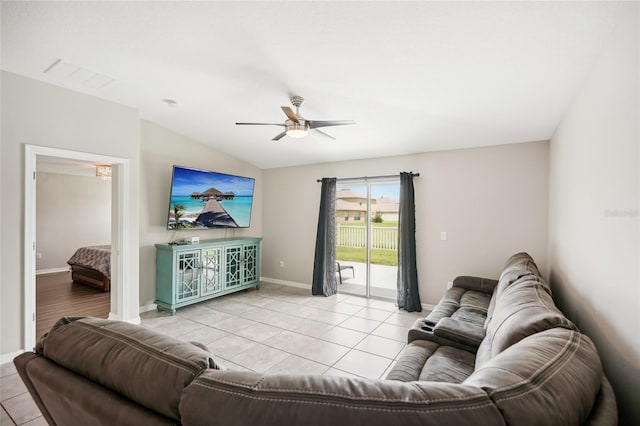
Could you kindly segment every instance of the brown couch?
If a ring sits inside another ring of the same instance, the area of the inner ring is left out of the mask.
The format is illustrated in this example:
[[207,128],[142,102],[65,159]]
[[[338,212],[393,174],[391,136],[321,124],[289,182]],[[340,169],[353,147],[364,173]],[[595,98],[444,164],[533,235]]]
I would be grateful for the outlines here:
[[528,255],[518,254],[510,259],[499,281],[461,277],[429,316],[412,327],[409,333],[410,342],[385,380],[378,380],[312,375],[270,375],[221,369],[204,347],[170,338],[140,326],[92,318],[60,320],[41,341],[34,352],[20,355],[14,361],[22,378],[49,423],[58,425],[97,424],[130,425],[168,424],[201,425],[465,425],[573,425],[582,424],[615,425],[617,421],[615,398],[605,377],[594,345],[553,304],[548,287],[535,271],[527,271]]

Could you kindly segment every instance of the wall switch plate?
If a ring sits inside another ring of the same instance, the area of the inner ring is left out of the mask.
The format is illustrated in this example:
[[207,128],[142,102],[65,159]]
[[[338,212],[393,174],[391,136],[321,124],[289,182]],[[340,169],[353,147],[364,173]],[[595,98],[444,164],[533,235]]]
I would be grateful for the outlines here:
[[280,264],[280,268],[284,268],[285,266],[285,264],[283,260],[282,260],[278,263]]
[[447,239],[447,232],[443,231],[440,233],[440,237],[442,241],[446,241]]
[[191,237],[191,242],[192,244],[196,244],[199,243],[199,237]]

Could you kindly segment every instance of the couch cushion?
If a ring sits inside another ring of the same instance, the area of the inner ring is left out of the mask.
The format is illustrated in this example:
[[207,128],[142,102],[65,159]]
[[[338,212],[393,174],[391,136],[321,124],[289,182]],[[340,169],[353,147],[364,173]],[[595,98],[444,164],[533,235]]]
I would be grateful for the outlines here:
[[178,406],[181,393],[187,385],[207,368],[218,368],[208,352],[192,344],[175,339],[146,328],[128,323],[87,317],[88,318],[64,318],[56,323],[49,333],[43,338],[36,348],[37,352],[58,364],[125,396],[131,400],[173,419],[180,420]]
[[412,381],[426,381],[456,383],[462,383],[474,370],[474,355],[469,352],[449,346],[442,346],[435,342],[423,340],[415,340],[408,345],[399,356],[396,363],[386,377],[387,380],[395,380],[407,382]]
[[485,313],[486,314],[488,306],[490,302],[491,294],[470,290],[464,293],[460,298],[460,308],[467,308],[477,310]]
[[453,317],[465,321],[469,321],[483,325],[486,317],[487,309],[489,305],[491,297],[489,294],[473,290],[469,290],[459,287],[452,287],[446,291],[438,303],[426,318],[427,322],[436,325],[442,318]]
[[541,275],[538,268],[533,259],[528,253],[521,252],[513,255],[506,261],[497,285],[494,289],[490,302],[488,306],[485,327],[492,316],[496,300],[507,287],[526,276],[533,277],[540,277]]
[[480,366],[463,384],[477,386],[485,389],[502,413],[506,423],[526,426],[549,425],[574,425],[583,424],[588,417],[599,393],[602,381],[602,369],[596,348],[588,337],[575,330],[556,328],[528,336]]
[[559,311],[545,287],[536,279],[528,280],[524,278],[518,282],[506,288],[496,302],[493,315],[486,327],[486,335],[479,347],[476,357],[476,368],[481,368],[483,364],[504,350],[527,336],[552,328],[560,327],[570,329],[575,329],[574,324],[570,321]]
[[99,385],[84,377],[71,371],[40,355],[30,352],[26,352],[15,358],[14,362],[20,375],[48,424],[53,425],[88,425],[149,426],[170,426],[176,424],[176,420],[163,416],[128,399],[116,392]]
[[457,384],[415,381],[406,383],[395,381],[321,375],[275,375],[250,372],[208,370],[191,383],[183,393],[180,405],[183,426],[211,424],[230,426],[283,425],[302,425],[306,426],[347,425],[386,426],[392,425],[415,426],[477,426],[480,418],[483,426],[504,426],[504,421],[499,411],[482,388]]
[[444,318],[440,320],[433,330],[433,334],[447,340],[459,342],[470,348],[474,348],[474,353],[479,346],[485,336],[485,329],[476,323],[466,321],[462,321],[452,317],[453,318]]

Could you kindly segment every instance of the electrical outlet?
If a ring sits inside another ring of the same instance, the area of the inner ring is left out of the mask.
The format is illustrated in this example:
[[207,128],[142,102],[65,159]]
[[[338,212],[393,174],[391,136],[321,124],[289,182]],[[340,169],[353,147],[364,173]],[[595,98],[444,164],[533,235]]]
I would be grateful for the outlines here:
[[451,289],[453,285],[453,282],[452,281],[448,281],[447,284],[447,289]]
[[37,259],[42,259],[42,253],[37,253],[36,255]]
[[283,260],[282,259],[279,263],[281,268],[284,268],[285,266],[285,264]]

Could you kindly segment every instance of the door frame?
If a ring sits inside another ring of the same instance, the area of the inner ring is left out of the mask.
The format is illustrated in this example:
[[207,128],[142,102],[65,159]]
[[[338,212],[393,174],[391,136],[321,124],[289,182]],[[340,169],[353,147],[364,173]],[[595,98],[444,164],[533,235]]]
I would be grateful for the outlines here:
[[[34,347],[36,342],[36,248],[36,182],[37,156],[54,157],[112,165],[113,170],[111,204],[111,243],[112,247],[111,262],[112,267],[111,282],[111,303],[109,319],[126,320],[125,313],[134,312],[131,308],[131,286],[135,284],[130,278],[130,243],[129,232],[131,219],[127,213],[130,209],[130,164],[128,159],[82,152],[25,144],[24,205],[24,262],[23,266],[24,280],[23,286],[24,290],[24,327],[23,342],[25,351]],[[130,322],[136,322],[135,318]]]

